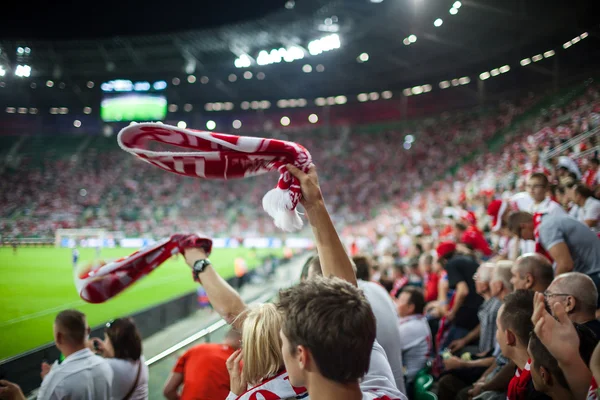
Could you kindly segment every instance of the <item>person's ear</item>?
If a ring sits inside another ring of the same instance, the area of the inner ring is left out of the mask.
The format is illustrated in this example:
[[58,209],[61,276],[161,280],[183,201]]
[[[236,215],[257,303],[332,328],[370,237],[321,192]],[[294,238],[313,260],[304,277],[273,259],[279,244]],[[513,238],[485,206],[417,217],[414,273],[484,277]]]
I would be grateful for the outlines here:
[[507,329],[506,332],[506,337],[507,345],[512,346],[516,346],[517,343],[516,336],[510,329]]
[[63,344],[64,337],[62,333],[63,332],[58,331],[57,333],[56,331],[56,336],[55,338],[56,344],[61,345]]
[[571,296],[567,296],[566,298],[565,311],[567,314],[571,312],[575,309],[576,304],[576,300],[575,298]]
[[545,367],[541,366],[540,369],[540,376],[543,382],[546,386],[552,386],[553,381],[550,373]]
[[310,365],[310,354],[307,348],[299,344],[296,348],[296,352],[295,357],[298,364],[301,370],[305,370],[308,368],[310,368],[309,363]]
[[526,289],[531,289],[534,285],[533,278],[532,274],[528,273],[526,275],[525,282],[526,280],[525,285]]

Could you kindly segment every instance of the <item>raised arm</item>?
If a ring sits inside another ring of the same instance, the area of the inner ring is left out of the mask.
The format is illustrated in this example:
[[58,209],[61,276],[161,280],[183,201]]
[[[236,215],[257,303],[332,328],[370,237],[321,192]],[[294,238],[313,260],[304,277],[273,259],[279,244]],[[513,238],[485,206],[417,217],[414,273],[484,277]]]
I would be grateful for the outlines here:
[[288,171],[300,181],[303,197],[301,202],[304,207],[313,231],[324,277],[335,276],[345,280],[356,286],[357,284],[355,273],[350,259],[334,227],[325,205],[319,185],[315,167],[311,166],[308,174],[288,163],[287,167]]
[[[212,265],[208,265],[198,276],[202,285],[206,292],[210,302],[214,309],[230,324],[236,329],[241,330],[247,305],[243,301],[239,294],[216,272]],[[184,256],[187,264],[192,268],[196,262],[207,258],[205,251],[200,248],[189,248],[184,250]]]

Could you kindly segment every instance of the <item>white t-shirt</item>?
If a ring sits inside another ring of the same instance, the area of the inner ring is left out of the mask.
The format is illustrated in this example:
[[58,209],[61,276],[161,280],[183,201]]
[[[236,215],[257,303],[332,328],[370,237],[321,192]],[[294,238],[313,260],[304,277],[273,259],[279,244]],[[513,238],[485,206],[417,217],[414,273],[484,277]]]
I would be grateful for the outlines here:
[[113,377],[113,372],[106,360],[92,353],[89,349],[85,348],[70,355],[60,364],[57,362],[54,363],[51,370],[43,380],[37,398],[39,400],[55,400],[70,399],[85,400],[108,399],[110,398],[111,389]]
[[600,200],[596,199],[593,197],[588,197],[585,202],[583,206],[578,211],[578,220],[585,223],[585,221],[590,220],[596,220],[596,225],[590,228],[595,231],[600,231]]
[[557,202],[553,201],[550,197],[546,197],[540,204],[534,204],[532,203],[528,212],[533,214],[537,213],[552,214],[566,214],[566,212]]
[[376,335],[377,341],[385,351],[397,387],[402,393],[406,393],[403,370],[402,349],[402,340],[398,326],[396,322],[398,317],[396,309],[392,300],[389,294],[383,287],[376,283],[358,280],[358,287],[362,290],[370,304],[376,319]]
[[419,370],[425,367],[427,361],[431,350],[432,336],[429,325],[426,318],[421,315],[414,315],[399,319],[399,325],[401,336],[403,339],[402,347],[403,353],[403,358],[406,369],[407,382],[412,382]]
[[142,356],[139,361],[132,361],[114,358],[108,358],[106,359],[113,371],[114,375],[112,383],[112,392],[111,399],[116,400],[122,400],[130,390],[136,379],[138,371],[138,365],[141,365],[141,369],[136,387],[129,400],[144,400],[148,399],[148,384],[149,374],[148,367],[146,366],[144,357]]
[[360,383],[360,387],[363,394],[363,400],[408,400],[408,398],[397,389],[394,380],[390,366],[384,350],[376,340],[373,345],[370,361],[369,370]]

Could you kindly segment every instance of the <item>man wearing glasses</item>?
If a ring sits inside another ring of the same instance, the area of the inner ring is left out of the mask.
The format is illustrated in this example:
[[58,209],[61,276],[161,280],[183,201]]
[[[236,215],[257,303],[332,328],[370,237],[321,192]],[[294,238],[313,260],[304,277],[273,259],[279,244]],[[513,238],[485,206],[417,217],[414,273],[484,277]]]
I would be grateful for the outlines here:
[[582,273],[574,272],[570,272],[561,275],[555,278],[544,293],[547,303],[553,304],[557,302],[562,303],[569,318],[572,322],[584,325],[594,332],[599,339],[600,337],[600,322],[595,319],[595,315],[597,304],[598,292],[592,279],[588,276]]
[[533,173],[528,179],[526,185],[527,191],[533,200],[533,202],[530,206],[529,212],[533,213],[554,214],[567,214],[560,204],[553,200],[548,196],[549,186],[549,182],[546,175],[538,172],[539,173]]

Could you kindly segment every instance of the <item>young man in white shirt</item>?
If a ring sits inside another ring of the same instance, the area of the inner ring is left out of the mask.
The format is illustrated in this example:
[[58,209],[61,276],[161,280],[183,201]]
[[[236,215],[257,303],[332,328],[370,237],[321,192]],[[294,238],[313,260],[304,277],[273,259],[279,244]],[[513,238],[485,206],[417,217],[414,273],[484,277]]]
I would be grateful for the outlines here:
[[111,398],[111,386],[113,378],[113,371],[105,359],[94,354],[87,346],[90,330],[84,314],[75,310],[65,310],[57,315],[54,325],[54,337],[56,346],[66,358],[62,363],[55,362],[52,366],[45,363],[42,366],[42,376],[43,380],[38,395],[38,400],[49,400],[70,398],[86,400],[107,399]]
[[600,232],[600,201],[593,196],[593,191],[583,184],[579,183],[572,188],[573,201],[578,206],[577,219],[588,226],[591,229],[596,232]]
[[565,210],[555,201],[548,196],[549,182],[546,175],[538,172],[539,173],[533,173],[527,180],[526,188],[533,201],[533,203],[527,211],[533,214],[537,213],[548,214],[558,213],[561,214],[565,214]]

